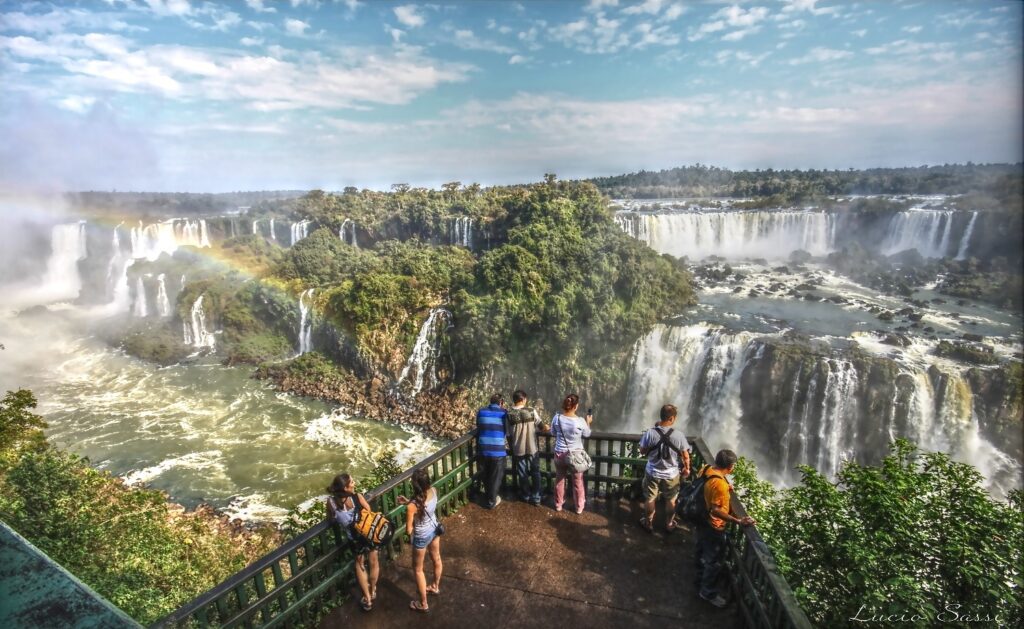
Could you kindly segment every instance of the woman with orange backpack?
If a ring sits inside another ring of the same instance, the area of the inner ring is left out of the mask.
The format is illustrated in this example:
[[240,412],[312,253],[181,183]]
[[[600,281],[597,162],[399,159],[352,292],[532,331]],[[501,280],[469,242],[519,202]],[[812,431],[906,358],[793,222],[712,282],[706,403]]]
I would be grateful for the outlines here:
[[[328,520],[338,524],[348,537],[356,552],[355,568],[356,578],[362,594],[360,605],[363,611],[370,611],[376,598],[379,573],[378,551],[361,538],[353,535],[352,526],[358,509],[371,512],[370,506],[362,494],[355,494],[355,480],[347,473],[337,475],[327,489],[329,495],[326,502]],[[367,556],[369,560],[369,571],[367,571]]]

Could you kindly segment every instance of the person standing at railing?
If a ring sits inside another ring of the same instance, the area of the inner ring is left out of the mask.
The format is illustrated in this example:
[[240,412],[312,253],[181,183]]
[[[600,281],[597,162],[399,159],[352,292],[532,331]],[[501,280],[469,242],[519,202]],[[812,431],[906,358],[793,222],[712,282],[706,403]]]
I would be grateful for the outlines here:
[[[429,612],[428,593],[439,595],[443,567],[440,549],[440,538],[444,530],[437,517],[436,510],[438,499],[437,491],[433,487],[428,472],[424,469],[416,469],[411,478],[414,496],[411,501],[404,496],[398,496],[397,500],[399,504],[408,505],[406,513],[406,530],[412,541],[413,551],[413,564],[419,599],[410,602],[410,608],[415,611]],[[427,584],[425,573],[425,558],[428,551],[434,568],[434,578],[431,584]]]
[[[355,480],[346,472],[335,477],[327,489],[328,495],[326,506],[328,520],[336,522],[348,537],[356,554],[355,565],[356,579],[362,593],[360,604],[363,611],[370,611],[377,596],[377,585],[379,574],[379,566],[378,551],[369,547],[352,535],[352,526],[356,511],[357,501],[360,508],[368,511],[372,510],[363,495],[355,493]],[[369,561],[369,574],[366,565]]]
[[573,490],[575,498],[575,510],[577,514],[582,513],[586,503],[583,471],[578,471],[571,465],[572,452],[584,450],[582,439],[590,436],[593,417],[589,412],[583,419],[576,415],[579,405],[579,395],[569,394],[562,403],[562,412],[554,415],[551,422],[550,431],[555,438],[554,451],[554,460],[556,472],[555,495],[555,511],[562,511],[565,500],[565,492],[566,476],[571,473],[573,478]]
[[479,410],[477,414],[477,441],[482,468],[486,499],[486,508],[495,509],[501,502],[500,491],[505,472],[507,449],[506,437],[507,431],[507,414],[503,397],[499,392],[491,397],[489,405]]
[[660,409],[660,421],[641,436],[639,444],[640,452],[648,457],[642,488],[644,493],[646,515],[641,520],[641,527],[652,533],[658,495],[663,494],[666,501],[666,530],[670,533],[675,530],[676,524],[674,516],[676,501],[680,491],[680,472],[684,478],[689,476],[690,470],[689,445],[684,435],[673,428],[677,415],[677,409],[674,405],[666,404]]
[[528,397],[524,391],[518,390],[512,394],[513,408],[508,410],[509,443],[517,476],[517,482],[521,500],[536,506],[540,504],[542,496],[541,475],[539,461],[539,449],[537,441],[537,432],[547,430],[535,408],[527,405]]
[[737,461],[737,455],[731,450],[721,450],[716,454],[714,466],[704,466],[699,475],[708,477],[703,487],[705,504],[708,510],[708,518],[698,525],[696,531],[696,564],[700,597],[717,607],[723,607],[728,603],[720,594],[718,585],[728,541],[726,530],[727,522],[745,526],[755,525],[755,520],[748,516],[742,518],[736,517],[731,508],[732,486],[725,477],[733,472]]

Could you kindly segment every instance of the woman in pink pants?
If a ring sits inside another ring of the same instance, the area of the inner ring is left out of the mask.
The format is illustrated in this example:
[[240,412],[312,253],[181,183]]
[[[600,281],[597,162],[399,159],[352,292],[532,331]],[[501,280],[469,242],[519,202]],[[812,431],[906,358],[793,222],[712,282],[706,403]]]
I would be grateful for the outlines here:
[[566,475],[572,473],[577,515],[583,511],[585,504],[585,489],[583,479],[583,472],[577,472],[570,467],[569,460],[570,452],[583,449],[582,439],[591,435],[592,415],[587,414],[584,420],[575,414],[579,406],[579,395],[569,394],[562,403],[562,412],[554,415],[549,432],[555,437],[554,458],[556,472],[555,495],[555,511],[562,511],[565,498]]

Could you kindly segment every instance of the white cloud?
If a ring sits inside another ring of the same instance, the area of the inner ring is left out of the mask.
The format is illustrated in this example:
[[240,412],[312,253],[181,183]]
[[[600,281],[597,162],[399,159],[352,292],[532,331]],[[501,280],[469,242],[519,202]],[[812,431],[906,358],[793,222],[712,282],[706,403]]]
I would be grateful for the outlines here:
[[716,53],[715,58],[716,63],[721,65],[733,60],[741,64],[756,68],[768,57],[773,53],[765,52],[759,55],[755,55],[742,50],[736,50],[726,49]]
[[590,0],[584,10],[591,12],[595,12],[602,11],[606,7],[614,7],[618,5],[618,0]]
[[628,7],[622,10],[622,14],[639,14],[643,13],[651,15],[657,15],[666,3],[666,0],[643,0],[641,3]]
[[512,48],[487,40],[481,39],[474,34],[472,30],[466,29],[459,29],[454,31],[453,43],[458,47],[467,50],[474,50],[498,53],[503,54],[510,54],[516,52]]
[[912,26],[902,27],[901,30],[908,33],[913,34],[919,33],[924,28],[919,25]]
[[264,3],[265,0],[245,0],[248,7],[254,11],[258,13],[275,13],[277,8],[265,6]]
[[851,33],[859,38],[863,38],[868,32],[867,29],[859,29],[857,30],[851,31]]
[[154,14],[165,16],[185,16],[192,14],[192,7],[189,0],[144,0]]
[[418,13],[416,5],[410,4],[396,7],[392,10],[399,22],[410,28],[414,28],[424,25],[426,20],[422,15]]
[[405,31],[386,25],[385,24],[384,30],[392,37],[392,41],[397,44],[405,34]]
[[511,56],[508,60],[508,65],[515,65],[524,64],[530,61],[532,58],[525,56],[516,54]]
[[91,107],[96,101],[96,97],[86,96],[68,96],[58,102],[58,106],[64,109],[78,113],[83,113]]
[[727,41],[733,41],[741,39],[760,30],[758,23],[764,20],[768,15],[768,9],[764,7],[753,7],[749,9],[745,9],[737,5],[732,5],[721,9],[710,16],[711,20],[703,24],[695,30],[691,30],[688,37],[689,41],[697,41],[712,33],[718,32],[728,27],[738,29],[734,32],[726,35],[721,39]]
[[264,39],[255,37],[244,37],[240,39],[240,43],[244,46],[258,46],[264,44]]
[[128,31],[148,31],[145,27],[130,24],[122,20],[115,14],[74,9],[53,8],[47,13],[28,14],[21,12],[0,13],[0,31],[19,31],[34,34],[60,33],[72,28],[93,28],[123,32]]
[[571,22],[548,28],[548,36],[554,41],[559,42],[568,47],[577,49],[588,54],[604,54],[617,52],[630,44],[629,35],[619,30],[623,23],[619,20],[606,18],[603,13],[598,13],[592,22],[587,17]]
[[672,21],[683,15],[687,9],[681,2],[676,2],[668,7],[662,17],[662,20],[667,21]]
[[59,35],[43,40],[26,37],[0,37],[0,53],[27,60],[53,64],[74,76],[53,76],[52,90],[59,92],[68,84],[90,91],[152,92],[176,99],[219,101],[235,101],[251,109],[270,111],[313,108],[364,107],[369,104],[404,104],[441,84],[464,81],[474,68],[468,64],[448,63],[423,56],[418,49],[411,48],[385,53],[370,49],[342,49],[328,54],[310,55],[297,54],[279,47],[267,46],[267,56],[173,45],[139,47],[129,40],[114,35],[93,33],[88,35]]
[[310,25],[303,21],[289,18],[284,21],[285,32],[295,36],[303,36]]
[[853,53],[849,51],[826,48],[827,47],[815,47],[802,57],[790,59],[788,63],[791,65],[798,65],[810,63],[822,63],[840,60],[852,57]]
[[840,10],[838,6],[822,7],[815,6],[819,0],[787,0],[787,5],[781,10],[784,13],[807,12],[813,15],[837,15]]
[[642,49],[650,45],[672,46],[679,43],[680,37],[676,34],[671,32],[668,25],[664,25],[656,27],[649,23],[640,23],[634,29],[638,34],[638,40],[633,44],[633,48]]

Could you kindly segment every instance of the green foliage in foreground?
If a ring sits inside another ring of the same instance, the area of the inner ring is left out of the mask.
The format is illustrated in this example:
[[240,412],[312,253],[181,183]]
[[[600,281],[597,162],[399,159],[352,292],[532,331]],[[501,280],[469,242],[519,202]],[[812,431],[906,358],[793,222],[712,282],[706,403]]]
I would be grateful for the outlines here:
[[983,489],[981,473],[971,465],[953,462],[946,453],[922,453],[906,440],[898,440],[878,467],[846,462],[834,484],[812,468],[802,467],[802,484],[780,492],[758,477],[748,460],[737,466],[734,478],[741,497],[775,555],[780,568],[809,617],[821,627],[846,626],[860,612],[861,619],[881,615],[911,618],[915,614],[927,620],[922,626],[966,616],[998,616],[1003,626],[1019,626],[1024,619],[1024,515],[1021,491],[1015,490],[1006,503],[994,499]]
[[42,420],[31,412],[37,403],[30,391],[9,392],[0,403],[0,518],[62,566],[141,623],[151,623],[238,570],[273,547],[276,536],[269,529],[242,534],[209,513],[174,513],[162,492],[126,487],[119,479],[89,466],[87,460],[47,445],[41,433]]

